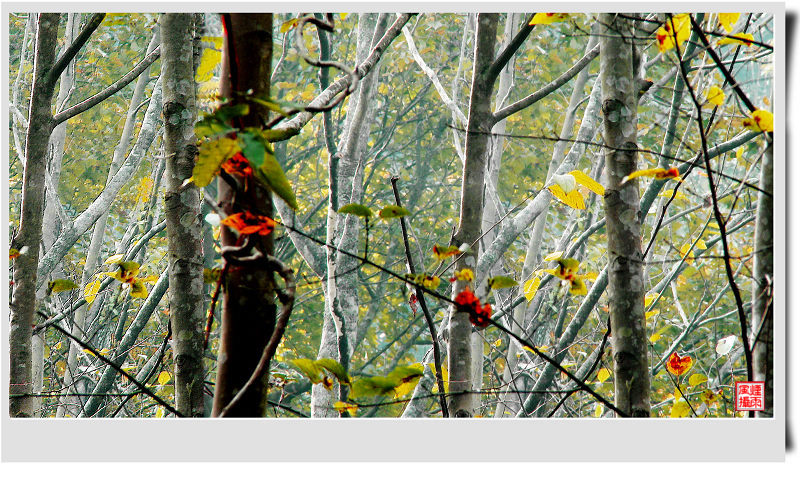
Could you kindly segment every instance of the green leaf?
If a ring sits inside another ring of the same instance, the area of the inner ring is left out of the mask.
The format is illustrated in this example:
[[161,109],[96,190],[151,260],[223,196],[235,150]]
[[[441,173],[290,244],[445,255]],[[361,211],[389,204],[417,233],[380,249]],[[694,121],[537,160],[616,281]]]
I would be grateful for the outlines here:
[[49,282],[48,285],[48,294],[55,292],[56,293],[67,291],[74,289],[79,288],[79,285],[72,281],[67,279],[56,279]]
[[424,367],[420,362],[409,366],[398,366],[386,377],[391,380],[396,381],[401,384],[412,380],[421,377],[424,371]]
[[219,107],[213,114],[216,119],[224,123],[228,123],[232,119],[244,116],[248,114],[250,109],[248,104],[242,103],[237,103],[235,104],[230,104]]
[[688,383],[691,386],[695,386],[697,385],[708,381],[708,377],[703,374],[699,373],[695,373],[689,378]]
[[251,166],[253,167],[255,176],[265,184],[292,209],[297,210],[298,206],[294,192],[280,165],[274,156],[270,148],[266,146],[263,164],[257,166],[251,159]]
[[260,136],[260,131],[249,128],[238,134],[239,143],[243,153],[250,163],[252,165],[256,167],[264,163],[265,145]]
[[304,375],[309,378],[313,385],[322,382],[323,376],[322,368],[313,361],[309,359],[301,359],[295,359],[290,361],[290,364],[300,371]]
[[338,362],[332,359],[328,358],[322,358],[315,361],[314,363],[318,366],[325,369],[333,374],[341,384],[348,384],[351,382],[350,377],[347,373],[344,367]]
[[235,129],[216,118],[212,116],[206,116],[195,124],[194,130],[197,137],[201,139],[206,138],[214,137],[214,136],[226,134],[235,130]]
[[351,203],[353,204],[348,204],[342,207],[337,211],[338,213],[354,215],[361,217],[368,218],[372,217],[373,213],[371,209],[361,204]]
[[218,173],[222,164],[241,150],[238,141],[234,139],[226,137],[220,137],[220,138],[202,143],[199,149],[199,157],[195,164],[191,178],[197,187],[205,187],[209,185],[213,179]]
[[364,397],[377,396],[393,394],[396,387],[400,385],[400,383],[387,377],[376,376],[374,377],[366,377],[358,379],[353,383],[350,395],[353,399]]
[[511,287],[518,286],[519,284],[516,280],[508,276],[495,276],[488,279],[489,288],[492,289],[506,288]]
[[380,210],[379,216],[384,219],[388,219],[397,218],[405,216],[410,215],[410,212],[406,209],[402,207],[395,205],[389,205]]

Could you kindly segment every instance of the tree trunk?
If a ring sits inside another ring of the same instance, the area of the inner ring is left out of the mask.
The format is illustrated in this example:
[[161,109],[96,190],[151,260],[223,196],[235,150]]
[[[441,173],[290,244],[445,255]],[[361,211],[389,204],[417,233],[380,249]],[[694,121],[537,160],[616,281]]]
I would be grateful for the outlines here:
[[603,90],[604,139],[605,145],[607,181],[604,203],[608,241],[608,284],[614,362],[615,404],[621,411],[632,417],[650,417],[647,339],[644,312],[644,289],[638,181],[634,180],[620,186],[623,178],[637,169],[637,115],[638,93],[636,86],[635,62],[636,46],[632,42],[634,31],[632,22],[612,14],[602,14],[599,21],[603,27],[601,37],[601,78]]
[[34,70],[26,145],[23,184],[23,199],[19,230],[12,243],[13,248],[26,251],[15,260],[13,277],[14,285],[12,298],[9,340],[10,363],[9,410],[11,417],[32,417],[34,401],[30,395],[32,387],[31,350],[32,327],[36,304],[36,289],[39,246],[42,236],[42,224],[44,204],[47,149],[53,126],[52,105],[54,83],[50,78],[50,72],[54,65],[60,14],[39,14],[37,30]]
[[177,410],[186,417],[202,417],[204,413],[203,398],[204,373],[203,364],[205,310],[204,306],[203,257],[199,190],[192,182],[184,187],[182,183],[192,175],[197,150],[194,133],[195,105],[195,90],[193,56],[194,14],[163,14],[161,18],[161,36],[163,99],[165,120],[164,143],[166,162],[166,184],[165,211],[169,253],[169,282],[170,317],[173,335],[172,342],[175,365],[175,400]]
[[[459,246],[465,243],[473,247],[470,251],[463,254],[457,261],[455,269],[475,268],[477,252],[477,240],[481,232],[481,221],[483,214],[483,200],[484,180],[491,127],[491,96],[494,82],[488,78],[486,73],[494,58],[498,14],[479,14],[477,28],[470,102],[461,195],[459,225],[453,240]],[[448,408],[453,417],[470,417],[474,416],[473,400],[470,394],[472,387],[473,361],[471,339],[473,328],[469,320],[469,314],[452,309],[450,317],[448,351],[449,391],[453,395],[449,397]],[[464,289],[467,283],[456,281],[453,288],[453,299]]]
[[[212,415],[217,416],[250,378],[273,331],[276,317],[274,274],[259,265],[230,263],[225,281],[221,323],[221,334],[217,375]],[[272,14],[223,14],[225,33],[223,47],[220,93],[223,97],[236,99],[233,95],[246,93],[264,98],[269,96],[272,55]],[[218,199],[226,215],[241,212],[244,205],[253,213],[270,217],[274,216],[270,192],[249,179],[245,191],[234,191],[224,180],[218,179]],[[226,414],[230,417],[262,417],[266,414],[268,374],[264,373],[260,382]],[[235,127],[261,127],[269,115],[266,108],[250,102],[250,113],[236,120]],[[253,238],[256,249],[265,256],[273,255],[273,238],[272,234]],[[222,246],[236,246],[238,236],[231,230],[223,225],[221,234]]]
[[770,194],[759,194],[753,251],[756,253],[754,259],[751,326],[754,334],[753,355],[754,380],[765,382],[764,401],[764,411],[756,413],[757,417],[772,417],[774,405],[773,338],[774,334],[773,323],[773,239],[773,201],[772,197],[773,185],[773,151],[771,142],[767,147],[761,166],[760,188]]

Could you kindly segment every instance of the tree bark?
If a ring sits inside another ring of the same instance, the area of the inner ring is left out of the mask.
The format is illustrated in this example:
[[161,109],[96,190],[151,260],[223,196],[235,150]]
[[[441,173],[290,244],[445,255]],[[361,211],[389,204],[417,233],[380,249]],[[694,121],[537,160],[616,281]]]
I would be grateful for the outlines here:
[[639,215],[639,191],[636,179],[620,186],[623,178],[637,169],[637,115],[638,93],[636,86],[636,46],[632,41],[634,31],[632,22],[613,14],[602,14],[599,21],[603,27],[601,37],[601,77],[603,92],[604,135],[607,181],[604,203],[608,241],[608,286],[614,362],[615,406],[632,417],[650,417],[648,355],[644,305],[643,257],[641,247],[641,223]]
[[37,29],[34,70],[25,155],[25,166],[23,180],[23,199],[19,230],[12,243],[12,247],[26,251],[15,260],[13,277],[14,285],[12,298],[9,343],[10,360],[9,411],[11,417],[32,417],[34,401],[31,396],[12,397],[17,394],[30,394],[32,390],[31,342],[33,321],[36,305],[36,293],[37,273],[44,207],[47,149],[53,126],[52,105],[54,82],[48,78],[54,65],[60,14],[39,14]]
[[[474,60],[466,142],[461,195],[459,225],[453,240],[456,245],[467,244],[473,247],[470,251],[461,255],[456,263],[455,269],[475,268],[477,253],[477,240],[481,232],[481,221],[483,214],[483,190],[491,126],[491,104],[493,84],[486,75],[494,55],[499,14],[479,14],[474,53]],[[453,417],[472,417],[475,411],[471,395],[472,387],[473,361],[471,339],[473,328],[469,320],[469,314],[451,309],[449,328],[448,354],[449,390],[453,395],[449,397],[448,408]],[[467,286],[464,281],[456,281],[453,288],[453,300]]]
[[[248,380],[260,361],[261,355],[274,329],[276,316],[275,291],[275,280],[272,272],[258,265],[230,263],[225,281],[222,308],[220,347],[212,416],[217,416],[235,396]],[[223,14],[225,33],[223,47],[220,95],[226,98],[234,98],[235,94],[250,94],[264,98],[269,96],[272,55],[272,14]],[[218,179],[218,198],[224,212],[228,215],[242,211],[243,205],[254,214],[273,217],[274,211],[270,192],[249,179],[245,191],[234,191],[224,180]],[[264,373],[260,382],[225,415],[231,417],[262,417],[266,413],[268,373]],[[251,102],[249,115],[237,119],[235,127],[262,127],[268,116],[268,109]],[[265,256],[274,255],[273,234],[251,238],[255,243],[254,248]],[[223,247],[236,245],[238,237],[231,229],[222,226],[221,239]]]
[[176,409],[186,417],[202,417],[204,413],[203,389],[204,381],[203,363],[205,310],[204,305],[203,256],[199,190],[192,182],[183,188],[183,182],[192,176],[197,149],[194,136],[195,102],[195,90],[193,56],[194,14],[164,14],[161,18],[161,48],[162,56],[163,108],[165,120],[164,145],[166,160],[166,182],[165,211],[168,243],[170,316],[173,334],[172,343],[175,366],[175,395]]
[[753,351],[754,380],[765,382],[764,401],[764,410],[756,413],[756,417],[772,417],[774,406],[774,376],[773,365],[774,361],[773,284],[773,200],[772,196],[773,186],[773,154],[772,143],[768,143],[762,162],[759,187],[771,195],[759,193],[753,250],[754,254],[751,326],[754,334]]

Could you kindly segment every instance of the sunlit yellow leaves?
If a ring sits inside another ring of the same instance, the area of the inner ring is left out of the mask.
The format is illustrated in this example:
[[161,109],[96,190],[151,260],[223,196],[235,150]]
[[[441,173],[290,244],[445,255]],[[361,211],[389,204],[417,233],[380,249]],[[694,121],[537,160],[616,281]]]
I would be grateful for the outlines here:
[[49,282],[48,285],[48,294],[53,293],[58,293],[75,289],[80,287],[76,283],[71,280],[65,279],[56,279]]
[[192,176],[189,180],[194,182],[199,187],[206,187],[219,172],[221,165],[235,154],[241,151],[238,141],[234,139],[226,137],[221,137],[216,139],[204,142],[200,146],[198,159],[194,166]]
[[696,386],[700,384],[704,383],[708,381],[708,377],[703,374],[699,373],[696,373],[689,377],[688,384],[691,386]]
[[718,18],[719,24],[724,28],[726,32],[730,33],[740,17],[740,13],[719,13]]
[[159,385],[165,385],[169,383],[171,379],[171,374],[167,371],[162,371],[158,376],[157,380]]
[[489,278],[488,283],[490,289],[496,289],[513,287],[519,285],[517,281],[510,277],[506,276],[496,276]]
[[99,291],[102,282],[98,279],[95,279],[87,284],[84,289],[84,297],[87,303],[90,304],[94,301]]
[[242,212],[230,215],[221,221],[221,224],[231,228],[243,235],[256,234],[264,236],[269,235],[275,228],[276,222],[268,216],[257,215],[247,211]]
[[684,418],[689,416],[691,412],[691,409],[688,403],[683,399],[676,400],[671,409],[670,418]]
[[299,18],[293,18],[291,19],[286,21],[282,23],[279,29],[280,33],[285,33],[296,27],[299,22]]
[[203,83],[212,79],[214,70],[221,60],[222,37],[202,37],[200,41],[213,43],[214,48],[206,48],[204,49],[196,72],[195,79],[198,83]]
[[663,53],[676,47],[676,40],[679,47],[690,38],[691,30],[691,24],[689,14],[679,14],[667,19],[664,25],[656,31],[656,38],[659,51]]
[[123,261],[124,259],[124,255],[122,254],[116,254],[111,256],[104,261],[104,265],[108,265],[117,264]]
[[683,245],[680,250],[681,256],[686,263],[690,266],[694,261],[694,254],[691,249],[692,249],[691,244],[687,244]]
[[527,301],[530,302],[534,297],[539,287],[541,279],[535,276],[529,280],[524,283],[523,288],[523,292]]
[[675,179],[679,180],[680,174],[677,168],[672,167],[668,169],[660,168],[645,169],[636,171],[624,177],[620,183],[622,185],[635,178],[640,177],[652,177],[659,180],[670,179]]
[[433,275],[421,274],[406,274],[405,277],[408,280],[418,285],[431,289],[435,289],[439,287],[441,280],[438,276]]
[[738,44],[746,46],[751,46],[754,39],[754,35],[747,33],[737,33],[739,34],[734,34],[728,37],[723,38],[718,41],[717,45],[720,46],[730,44]]
[[529,26],[536,25],[545,25],[559,22],[563,22],[569,18],[569,13],[536,13],[533,17],[529,23]]
[[545,256],[543,260],[546,261],[555,261],[559,259],[563,256],[563,251],[555,251]]
[[334,409],[341,414],[347,412],[345,413],[355,414],[358,409],[358,405],[352,403],[348,403],[340,401],[338,401],[333,404]]
[[581,185],[585,187],[590,191],[600,195],[604,194],[605,190],[602,185],[593,180],[590,176],[579,170],[575,170],[565,174],[554,174],[552,178],[552,183],[547,188],[558,200],[572,208],[581,210],[586,208],[583,197],[577,186]]
[[20,256],[21,254],[19,250],[15,248],[10,248],[10,252],[9,256],[10,260],[12,260]]
[[602,369],[598,370],[597,377],[598,382],[602,383],[606,381],[611,375],[611,371],[606,368],[600,368]]
[[773,132],[773,116],[771,112],[759,109],[757,109],[752,112],[750,117],[743,120],[742,123],[745,128],[754,131]]
[[667,362],[666,367],[669,372],[677,376],[681,375],[688,371],[692,366],[693,362],[692,358],[689,356],[680,357],[677,352],[673,352],[670,356]]
[[595,406],[594,415],[594,417],[598,418],[602,417],[604,410],[604,405],[598,402]]
[[582,278],[576,277],[570,282],[570,293],[574,295],[585,295],[589,292],[586,285]]
[[474,273],[470,268],[465,268],[454,272],[454,278],[450,281],[470,281],[474,280]]
[[147,298],[148,292],[144,284],[141,280],[135,280],[130,283],[130,295],[134,298]]
[[725,98],[725,94],[723,90],[719,87],[714,85],[709,88],[706,94],[706,99],[711,103],[717,106],[721,106],[724,102]]

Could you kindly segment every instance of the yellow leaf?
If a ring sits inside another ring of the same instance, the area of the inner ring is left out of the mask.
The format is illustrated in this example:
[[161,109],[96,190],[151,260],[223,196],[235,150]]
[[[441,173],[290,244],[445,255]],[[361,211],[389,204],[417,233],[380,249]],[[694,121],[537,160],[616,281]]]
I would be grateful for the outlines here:
[[125,255],[121,254],[116,254],[108,258],[104,261],[104,265],[115,264],[117,264],[123,261]]
[[673,405],[671,409],[670,418],[681,418],[688,417],[691,411],[689,404],[683,399],[678,399]]
[[708,381],[708,377],[703,374],[698,373],[694,374],[689,378],[688,383],[691,386],[695,386],[697,385]]
[[199,187],[207,187],[218,173],[222,164],[237,153],[241,151],[238,141],[228,137],[221,137],[216,139],[204,142],[200,145],[198,159],[194,166],[191,180]]
[[572,208],[581,210],[586,208],[582,195],[577,190],[573,190],[566,194],[558,184],[551,184],[548,188],[555,198]]
[[611,371],[606,368],[600,368],[602,369],[598,370],[597,376],[598,382],[602,383],[606,381],[611,375]]
[[665,24],[656,31],[656,38],[659,51],[663,53],[671,49],[675,48],[676,42],[676,38],[678,46],[682,45],[689,38],[691,31],[690,19],[688,14],[680,14],[674,16],[666,21]]
[[655,343],[663,337],[658,333],[653,333],[655,334],[651,335],[649,339],[651,343]]
[[524,294],[528,302],[529,302],[533,299],[540,284],[540,277],[534,277],[524,283],[524,289],[523,287]]
[[461,281],[470,281],[474,280],[474,274],[472,270],[468,268],[464,268],[454,273],[454,279]]
[[501,346],[502,344],[502,339],[500,338],[498,338],[493,344],[496,348]]
[[757,109],[752,112],[750,118],[743,119],[742,124],[748,129],[754,131],[773,132],[773,115],[768,111]]
[[585,282],[581,279],[576,277],[571,281],[570,286],[570,293],[574,295],[586,295],[588,291]]
[[281,24],[280,29],[279,28],[280,33],[285,33],[290,30],[294,28],[295,28],[299,21],[299,19],[297,18],[293,18]]
[[645,317],[647,321],[648,320],[652,317],[657,315],[661,312],[658,310],[652,310],[654,311],[649,311],[645,313]]
[[706,97],[709,102],[718,106],[722,105],[725,99],[725,95],[722,89],[715,85],[710,88],[706,94]]
[[563,251],[556,251],[547,255],[543,260],[546,261],[554,261],[560,259],[563,255]]
[[649,294],[648,293],[645,297],[644,305],[646,308],[650,306],[653,302],[657,296],[657,294],[653,293]]
[[55,366],[57,373],[60,377],[63,377],[65,373],[66,367],[66,362],[63,360],[56,362]]
[[346,412],[351,413],[355,413],[358,409],[358,405],[356,404],[339,401],[333,404],[335,410],[340,413]]
[[696,248],[700,250],[706,250],[707,248],[707,246],[705,242],[701,239],[697,241],[697,242],[695,245]]
[[605,192],[604,187],[589,176],[583,172],[579,170],[575,170],[568,173],[574,177],[577,183],[583,185],[591,191],[598,195],[603,196]]
[[720,25],[724,28],[726,32],[730,33],[740,17],[740,13],[719,13],[718,19]]
[[594,417],[599,418],[603,415],[604,410],[604,406],[600,403],[597,403],[595,407],[594,413]]
[[79,288],[79,285],[70,280],[66,279],[56,279],[49,282],[48,285],[48,293],[58,293],[74,289]]
[[529,25],[543,25],[550,24],[558,22],[562,22],[569,18],[569,13],[536,13],[533,17],[529,23]]
[[729,44],[739,44],[747,46],[751,46],[754,39],[754,35],[747,33],[738,33],[722,39],[717,42],[718,46]]
[[210,48],[205,48],[202,53],[200,62],[197,68],[195,79],[197,83],[203,83],[212,79],[214,70],[220,63],[221,59],[221,51]]
[[680,253],[685,262],[690,265],[693,263],[694,254],[691,249],[692,248],[691,244],[687,243],[681,247]]
[[130,285],[130,293],[131,297],[136,298],[147,298],[148,294],[147,289],[141,280],[134,280]]
[[506,276],[495,276],[488,279],[488,284],[490,289],[495,289],[513,287],[519,285],[517,281],[510,277]]
[[155,417],[158,418],[163,418],[164,416],[164,408],[160,406],[159,406],[157,410],[156,409]]
[[[444,391],[445,393],[449,392],[449,376],[446,364],[442,364],[441,367],[442,378],[445,390]],[[428,363],[429,366],[433,373],[434,377],[434,385],[431,390],[436,393],[441,391],[438,390],[438,383],[435,377],[436,373],[435,363]]]
[[663,169],[665,168],[653,168],[651,169],[638,170],[624,177],[620,183],[622,185],[635,178],[640,177],[653,177],[660,180],[667,179],[679,179],[680,174],[677,168]]
[[166,370],[161,372],[158,376],[157,380],[159,385],[166,385],[171,379],[171,374],[167,371]]

